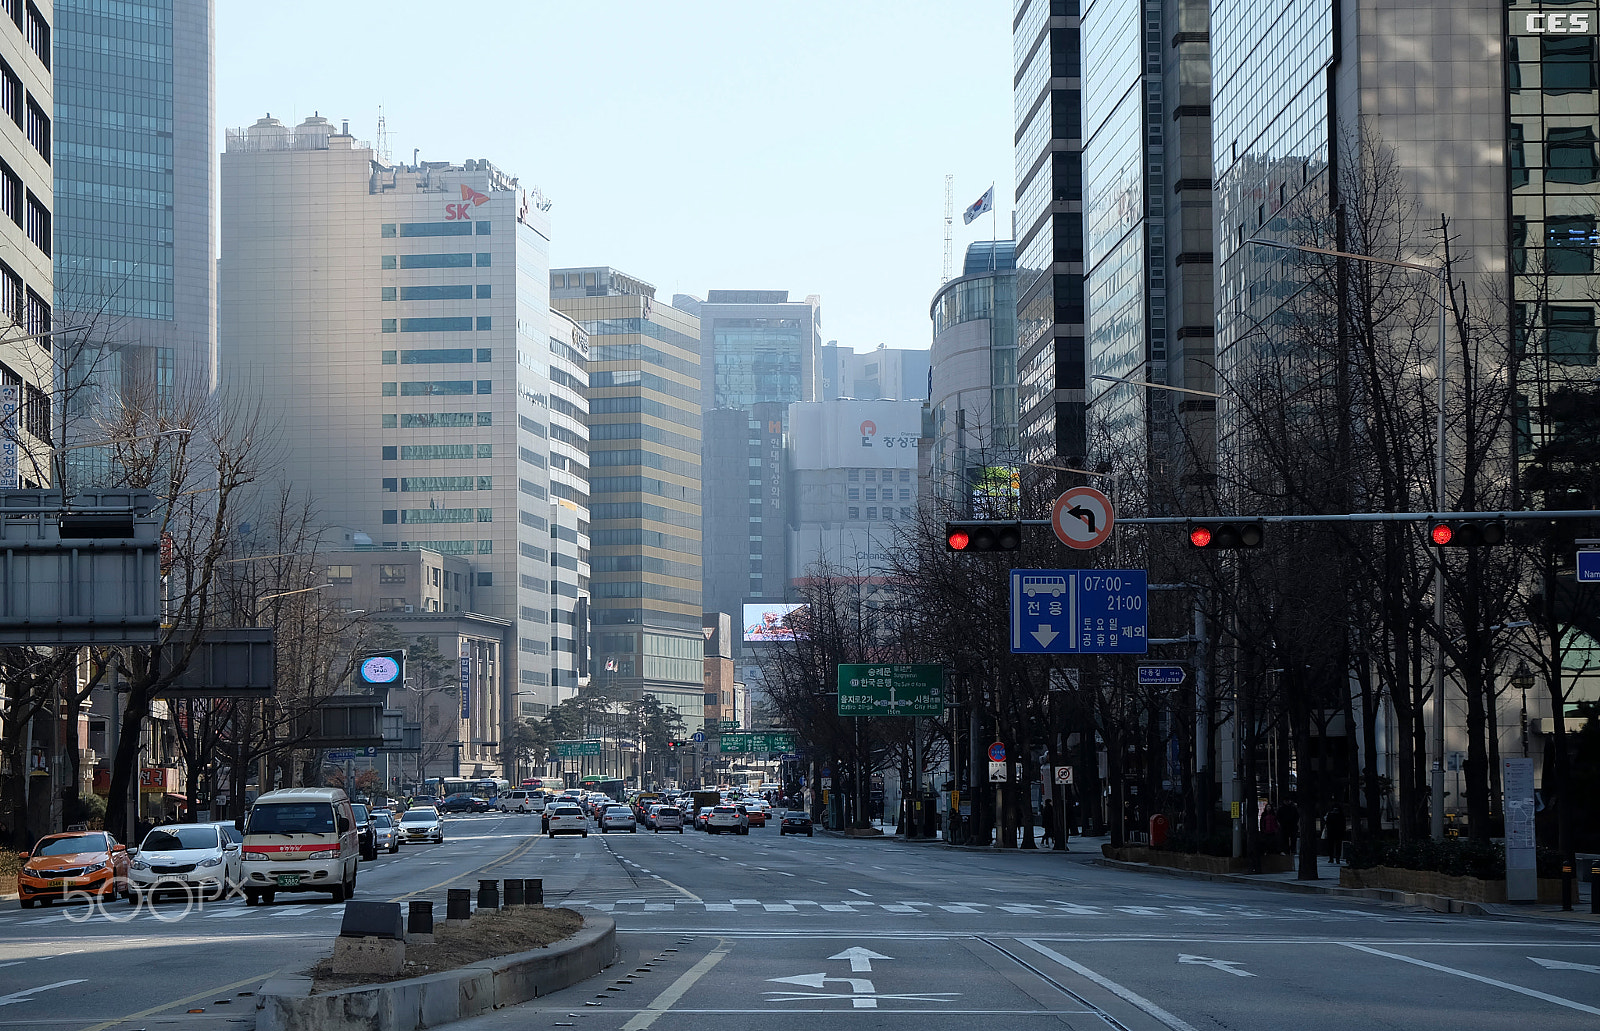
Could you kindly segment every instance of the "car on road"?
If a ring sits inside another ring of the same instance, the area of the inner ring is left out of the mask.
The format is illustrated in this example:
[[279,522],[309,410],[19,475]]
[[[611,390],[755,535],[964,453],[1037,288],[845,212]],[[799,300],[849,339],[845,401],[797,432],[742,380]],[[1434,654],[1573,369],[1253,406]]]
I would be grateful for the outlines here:
[[508,813],[521,813],[542,812],[546,805],[544,793],[536,789],[514,789],[500,796],[499,801],[501,810]]
[[377,847],[375,829],[373,824],[369,807],[364,804],[352,803],[352,809],[356,822],[358,837],[358,848],[361,859],[374,862],[377,857]]
[[112,899],[125,891],[130,860],[125,847],[103,830],[49,835],[40,839],[31,852],[21,854],[24,864],[17,877],[20,908],[32,908],[38,901],[48,905],[54,899],[78,893]]
[[444,843],[444,829],[442,817],[438,810],[430,806],[418,805],[409,809],[402,815],[399,826],[405,841],[414,841]]
[[657,833],[663,830],[675,830],[682,835],[684,829],[682,810],[675,806],[666,805],[652,807],[652,829]]
[[151,829],[136,849],[130,850],[128,902],[135,904],[146,899],[154,901],[163,893],[183,894],[193,898],[222,899],[242,882],[242,835],[230,824],[209,823],[168,825]]
[[599,820],[600,832],[605,833],[612,829],[625,829],[632,833],[637,833],[637,820],[633,810],[627,805],[615,804],[605,808]]
[[575,805],[558,805],[548,810],[547,835],[552,838],[558,834],[577,833],[586,838],[588,826],[588,817],[582,809]]
[[736,834],[748,834],[749,829],[747,819],[739,807],[730,805],[713,806],[707,820],[707,830],[711,833],[716,834],[726,830]]
[[695,813],[693,822],[695,829],[703,831],[708,829],[706,824],[713,806],[701,806]]
[[398,852],[402,836],[396,820],[391,812],[382,809],[374,811],[372,816],[377,848],[388,853]]
[[786,810],[780,822],[779,831],[780,836],[791,834],[803,833],[809,836],[814,836],[812,822],[809,814],[802,810],[792,810]]
[[445,797],[439,804],[437,808],[442,813],[469,813],[487,811],[487,802],[466,793],[456,793]]
[[752,803],[741,806],[747,818],[747,826],[754,827],[765,827],[767,822],[767,813],[765,809],[757,804]]
[[295,788],[270,791],[258,797],[243,821],[243,888],[247,905],[273,901],[276,892],[329,892],[337,903],[354,895],[359,861],[359,851],[355,819],[349,799],[343,790],[336,788]]

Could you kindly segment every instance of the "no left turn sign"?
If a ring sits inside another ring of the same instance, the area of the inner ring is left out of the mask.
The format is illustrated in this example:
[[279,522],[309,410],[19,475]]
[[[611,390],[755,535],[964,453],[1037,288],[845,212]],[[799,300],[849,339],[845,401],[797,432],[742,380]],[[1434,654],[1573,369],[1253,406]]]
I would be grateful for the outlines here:
[[1061,494],[1054,504],[1051,522],[1056,535],[1065,545],[1078,550],[1087,550],[1097,547],[1109,537],[1114,524],[1114,513],[1111,501],[1105,494],[1091,487],[1078,486],[1070,488]]

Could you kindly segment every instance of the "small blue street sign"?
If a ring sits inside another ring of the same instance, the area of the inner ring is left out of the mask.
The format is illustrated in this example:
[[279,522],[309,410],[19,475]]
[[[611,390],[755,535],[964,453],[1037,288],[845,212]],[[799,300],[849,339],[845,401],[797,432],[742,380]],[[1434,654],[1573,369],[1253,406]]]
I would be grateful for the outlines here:
[[1146,666],[1140,665],[1137,670],[1137,682],[1139,686],[1179,686],[1185,681],[1185,669],[1180,666]]
[[1147,570],[1062,570],[1016,569],[1011,571],[1010,610],[1011,652],[1022,654],[1145,654],[1147,650]]
[[1577,552],[1577,583],[1600,583],[1600,549],[1586,549]]
[[708,739],[704,732],[696,732],[691,735],[691,741],[698,743],[703,743]]

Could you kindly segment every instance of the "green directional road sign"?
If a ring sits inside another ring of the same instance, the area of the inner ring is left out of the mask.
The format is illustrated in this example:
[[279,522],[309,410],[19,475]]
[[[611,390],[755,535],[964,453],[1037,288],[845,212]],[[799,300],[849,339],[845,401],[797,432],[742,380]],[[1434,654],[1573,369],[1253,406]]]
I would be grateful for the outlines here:
[[584,740],[580,741],[557,741],[556,745],[558,757],[563,759],[590,756],[600,756],[602,752],[602,742],[598,740]]
[[838,664],[838,716],[941,716],[945,707],[942,666],[934,664]]
[[751,753],[792,752],[794,748],[794,734],[788,731],[762,732],[724,733],[720,735],[719,750],[722,754],[735,753]]

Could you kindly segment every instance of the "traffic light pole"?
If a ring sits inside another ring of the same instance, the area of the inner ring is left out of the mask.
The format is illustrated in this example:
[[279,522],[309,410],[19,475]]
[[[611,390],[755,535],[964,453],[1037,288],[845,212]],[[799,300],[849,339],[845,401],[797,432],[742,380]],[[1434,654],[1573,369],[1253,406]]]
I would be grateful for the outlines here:
[[[1150,517],[1116,517],[1116,525],[1184,525],[1203,522],[1212,524],[1253,522],[1275,524],[1387,522],[1459,522],[1484,520],[1531,521],[1578,519],[1600,519],[1600,509],[1577,510],[1460,512],[1343,513],[1327,514],[1279,515],[1241,515],[1219,516],[1193,515]],[[1024,526],[1050,527],[1051,519],[1022,519],[1018,520],[965,520],[961,525]]]

